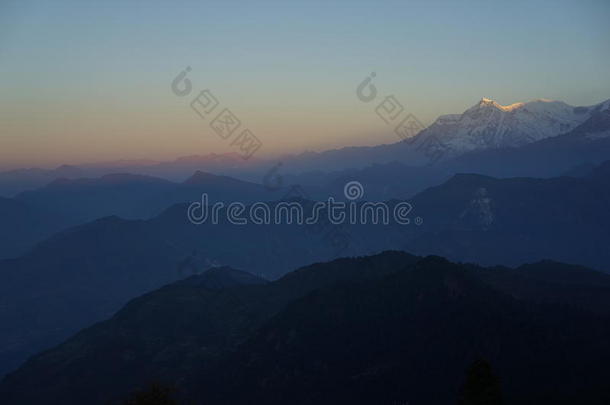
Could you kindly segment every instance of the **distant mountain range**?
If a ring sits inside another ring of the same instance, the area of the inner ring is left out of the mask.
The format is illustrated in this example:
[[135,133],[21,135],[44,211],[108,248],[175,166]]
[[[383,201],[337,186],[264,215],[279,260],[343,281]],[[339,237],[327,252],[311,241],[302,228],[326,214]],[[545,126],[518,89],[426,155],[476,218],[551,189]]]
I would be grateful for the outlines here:
[[460,156],[447,163],[447,169],[456,172],[465,171],[504,177],[515,176],[553,177],[582,165],[595,165],[607,160],[610,155],[610,110],[607,102],[601,104],[599,108],[590,110],[590,117],[580,125],[568,132],[555,137],[551,137],[516,148],[503,148],[467,153]]
[[[498,177],[557,177],[574,169],[586,166],[591,167],[610,159],[610,100],[592,107],[576,107],[568,109],[565,103],[540,101],[504,107],[489,100],[484,100],[461,115],[440,117],[436,122],[412,139],[395,144],[361,148],[349,148],[318,154],[311,154],[296,166],[302,169],[308,168],[310,158],[317,167],[349,166],[353,169],[304,174],[292,178],[311,184],[322,184],[331,189],[333,183],[349,177],[365,183],[375,198],[395,198],[411,196],[429,187],[437,185],[457,173],[474,173]],[[539,116],[528,131],[525,118],[533,119],[530,110],[536,111]],[[557,111],[566,111],[566,120],[557,118]],[[540,110],[540,106],[551,107],[550,111]],[[286,170],[290,169],[293,162],[285,165]],[[414,156],[414,150],[421,152],[418,156]],[[510,121],[515,125],[507,126]]]
[[[485,97],[461,114],[445,115],[410,139],[390,144],[287,155],[277,161],[244,160],[237,154],[190,155],[169,162],[121,161],[46,169],[19,169],[0,174],[0,243],[0,375],[15,369],[29,357],[44,350],[0,383],[0,402],[10,404],[114,402],[154,379],[176,384],[185,399],[215,403],[417,403],[436,404],[455,403],[460,377],[469,363],[479,355],[488,358],[500,373],[509,403],[610,404],[607,379],[585,378],[605,375],[610,326],[610,100],[588,107],[574,107],[559,101],[540,100],[503,106]],[[383,201],[391,209],[405,200],[413,206],[409,225],[297,223],[237,225],[226,220],[227,206],[220,210],[220,223],[195,225],[186,217],[189,204],[200,201],[203,193],[213,202],[252,204],[265,201],[273,209],[282,199],[302,205],[308,214],[316,200],[345,200],[344,185],[360,181],[365,195],[354,204]],[[56,348],[50,349],[82,329],[87,328]],[[341,257],[360,257],[323,263]]]
[[[607,139],[606,133],[609,129],[603,117],[609,114],[610,100],[592,106],[582,107],[574,107],[560,101],[540,100],[503,106],[489,99],[483,98],[478,103],[461,114],[442,115],[431,125],[413,137],[397,143],[366,147],[349,147],[317,153],[310,152],[295,156],[285,161],[285,169],[292,171],[306,171],[322,167],[328,170],[339,170],[347,168],[362,168],[374,163],[380,164],[395,161],[413,166],[434,164],[445,167],[451,172],[454,159],[469,153],[483,153],[506,149],[515,150],[514,154],[519,155],[519,148],[570,133],[589,135],[583,137],[589,142],[583,146],[589,154],[595,152],[597,141]],[[583,149],[574,153],[566,164],[587,163],[588,156],[583,156]],[[602,161],[608,159],[606,148]],[[551,149],[548,153],[552,156],[555,150]],[[487,167],[482,163],[481,171]],[[476,173],[476,166],[472,165]]]
[[41,188],[56,180],[91,178],[103,177],[107,175],[126,173],[151,177],[157,177],[174,182],[182,182],[194,173],[198,171],[229,174],[234,173],[245,173],[253,166],[260,163],[254,159],[246,161],[239,155],[231,153],[226,154],[214,154],[187,156],[178,158],[173,161],[161,162],[142,160],[132,161],[128,160],[73,166],[66,165],[53,169],[22,169],[0,172],[0,196],[11,197],[25,191]]
[[37,168],[12,170],[8,171],[0,172],[0,196],[10,197],[24,190],[36,188],[43,186],[59,178],[74,178],[84,176],[84,170],[74,166],[64,165],[53,169],[41,169]]
[[[306,173],[310,182],[315,181],[319,187],[324,187],[329,179],[336,179],[346,170],[361,170],[372,166],[398,163],[410,167],[423,167],[428,170],[432,164],[435,172],[444,172],[450,175],[465,171],[498,176],[556,176],[579,165],[599,163],[610,158],[610,100],[591,106],[574,107],[560,101],[540,100],[503,106],[484,97],[477,104],[460,114],[442,115],[431,125],[410,139],[395,143],[364,147],[348,147],[332,150],[281,156],[276,161],[258,160],[244,160],[237,154],[216,154],[187,156],[166,162],[136,161],[120,161],[76,166],[63,166],[54,170],[24,169],[0,173],[0,196],[11,197],[20,192],[39,188],[59,178],[98,177],[115,173],[127,173],[157,177],[180,183],[197,171],[201,171],[230,176],[252,182],[261,183],[267,173],[281,161],[281,170],[286,179]],[[426,187],[436,184],[426,183]]]
[[[0,374],[15,367],[29,355],[57,343],[79,329],[107,317],[133,297],[213,266],[222,265],[246,269],[273,280],[300,266],[345,255],[366,255],[393,248],[421,255],[437,254],[456,261],[515,266],[548,258],[610,272],[610,162],[610,102],[590,107],[571,107],[559,102],[539,101],[503,106],[486,99],[460,115],[442,117],[413,140],[367,148],[351,148],[289,157],[281,164],[278,181],[266,184],[272,162],[256,161],[246,163],[231,155],[194,156],[170,162],[115,162],[108,166],[64,167],[49,171],[34,169],[0,173],[0,191],[33,188],[10,198],[0,198],[0,260],[0,287],[0,345]],[[312,199],[343,198],[343,186],[353,179],[363,183],[366,201],[387,201],[390,207],[407,198],[413,206],[412,218],[421,217],[420,225],[347,225],[343,226],[257,225],[236,226],[227,222],[194,226],[186,217],[187,205],[207,193],[212,201],[273,202],[290,197],[291,183],[303,183],[298,201],[312,210]],[[430,136],[451,147],[444,158],[432,165],[415,145]],[[139,173],[155,173],[187,179],[178,182],[145,174],[105,174],[111,165],[129,167]],[[217,172],[231,171],[255,179],[257,183],[196,170],[206,166]]]
[[106,175],[99,178],[59,179],[42,188],[21,193],[15,197],[16,200],[25,202],[34,207],[58,213],[67,218],[72,219],[74,224],[84,223],[101,217],[114,215],[129,219],[146,219],[159,214],[171,205],[201,200],[202,193],[207,193],[210,202],[221,201],[231,201],[251,202],[281,198],[281,190],[269,190],[262,185],[243,181],[228,177],[198,171],[182,183],[177,183],[156,177],[128,174],[116,174]]
[[[299,159],[288,161],[282,165],[278,176],[284,181],[273,185],[272,189],[285,187],[294,182],[306,184],[311,198],[341,197],[343,184],[355,179],[366,185],[368,197],[372,199],[406,198],[448,179],[455,173],[475,173],[499,177],[556,177],[578,167],[596,165],[610,158],[610,101],[591,107],[576,107],[568,110],[565,103],[540,101],[504,107],[488,100],[483,101],[460,116],[458,127],[443,132],[445,117],[416,137],[433,137],[443,140],[440,144],[455,144],[456,140],[464,135],[468,139],[485,139],[486,133],[496,128],[490,145],[446,159],[433,166],[420,166],[404,163],[414,145],[408,142],[369,148],[353,148],[327,152],[332,163],[328,166],[316,163],[316,168],[325,167],[324,171],[313,171],[297,174],[291,171]],[[228,179],[222,185],[211,175],[200,172],[181,184],[141,175],[114,174],[95,179],[56,180],[43,188],[18,194],[17,198],[35,208],[43,207],[45,211],[54,212],[73,219],[72,225],[106,215],[117,215],[127,218],[148,218],[175,203],[196,200],[204,189],[219,200],[230,199],[242,201],[270,200],[280,198],[282,193],[253,183]],[[350,161],[352,156],[367,162],[366,167],[334,171],[330,170],[345,157]],[[261,162],[253,165],[251,175],[259,184],[264,182],[273,166]],[[534,128],[529,136],[521,130],[525,117],[531,117],[531,110],[540,115],[536,122],[548,123]],[[215,157],[205,159],[189,158],[184,162],[232,162],[234,157]],[[514,121],[518,132],[497,129],[498,119],[505,125]],[[567,132],[556,136],[547,136],[553,128],[567,130],[573,128]],[[569,119],[559,120],[556,114],[570,110]],[[60,171],[75,174],[79,169],[65,167]],[[488,126],[473,126],[473,116]],[[378,160],[385,161],[391,156],[390,163],[370,164]],[[307,155],[314,160],[327,154]],[[504,144],[495,141],[509,137],[510,141]],[[523,136],[518,140],[517,132]],[[522,146],[508,147],[513,144]]]
[[223,404],[321,404],[422,403],[434,405],[455,404],[469,364],[481,357],[488,360],[499,377],[507,404],[607,404],[610,397],[605,370],[610,359],[610,276],[581,267],[546,261],[515,268],[485,268],[472,265],[454,264],[436,256],[423,258],[397,252],[385,252],[375,256],[339,260],[307,266],[268,284],[252,275],[228,268],[211,270],[134,299],[112,317],[82,331],[60,345],[35,356],[0,382],[0,397],[5,405],[52,404],[117,404],[131,392],[157,380],[176,388],[178,398],[186,403]]
[[[234,225],[223,219],[217,226],[208,223],[198,226],[191,224],[186,215],[188,204],[177,204],[150,220],[127,220],[109,217],[64,231],[43,242],[19,258],[0,261],[0,324],[7,326],[0,333],[0,363],[8,370],[36,351],[57,343],[77,330],[109,316],[131,298],[162,285],[218,265],[245,268],[266,278],[275,279],[300,266],[337,257],[372,254],[387,249],[400,249],[422,255],[437,254],[457,261],[516,266],[528,262],[550,259],[583,265],[610,272],[610,212],[610,162],[575,177],[544,179],[519,178],[499,179],[478,175],[458,175],[439,186],[427,190],[409,199],[413,207],[410,225],[334,225],[327,223],[312,225],[285,224],[275,225]],[[294,200],[303,204],[305,210],[312,210],[312,201]],[[423,223],[415,225],[415,217],[422,218]],[[399,201],[387,201],[391,208]]]
[[26,252],[39,242],[63,229],[108,216],[117,216],[127,219],[148,219],[160,214],[165,209],[175,204],[200,201],[203,193],[207,193],[210,203],[218,201],[251,203],[257,201],[277,200],[286,193],[286,188],[267,188],[262,185],[197,171],[181,184],[155,177],[129,174],[111,174],[96,178],[58,179],[41,188],[20,193],[14,198],[0,198],[0,259],[16,257]]

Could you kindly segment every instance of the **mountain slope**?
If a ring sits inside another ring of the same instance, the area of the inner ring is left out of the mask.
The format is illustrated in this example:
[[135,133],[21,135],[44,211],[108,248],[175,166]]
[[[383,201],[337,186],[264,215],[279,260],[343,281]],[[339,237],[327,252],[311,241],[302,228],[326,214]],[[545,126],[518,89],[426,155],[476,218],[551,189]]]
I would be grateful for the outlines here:
[[477,151],[462,155],[453,160],[446,163],[446,171],[471,172],[503,177],[520,176],[549,177],[556,176],[581,165],[595,165],[610,159],[610,117],[609,100],[595,108],[587,109],[589,116],[583,123],[567,133],[535,142],[517,148],[500,148],[495,150]]
[[[134,384],[145,382],[146,376],[141,374],[144,362],[155,372],[164,373],[165,367],[163,356],[176,356],[185,359],[187,368],[197,366],[196,358],[191,365],[189,358],[200,356],[207,358],[216,354],[223,348],[232,347],[243,339],[243,334],[257,326],[286,303],[293,299],[304,295],[316,288],[327,286],[346,279],[365,280],[377,277],[413,263],[418,258],[404,253],[390,252],[383,255],[360,259],[341,259],[321,267],[312,266],[298,271],[272,284],[261,283],[255,276],[248,276],[245,282],[242,274],[233,284],[220,289],[216,281],[219,276],[225,279],[236,270],[226,268],[212,270],[168,286],[134,300],[107,322],[103,322],[78,335],[88,341],[85,345],[69,343],[61,347],[60,351],[79,351],[81,360],[58,365],[54,372],[78,370],[81,388],[72,394],[85,396],[102,380],[90,378],[90,373],[114,369],[121,363],[123,383]],[[94,371],[80,373],[90,365],[85,361],[92,355],[98,357],[100,362]],[[177,346],[165,354],[169,347],[184,339],[191,340],[181,347]],[[56,380],[54,391],[59,391],[66,386]],[[40,371],[44,373],[51,370],[44,366]],[[107,349],[116,354],[104,353]],[[51,355],[48,359],[52,361],[55,356]]]
[[[206,224],[195,226],[186,216],[188,204],[173,206],[155,219],[144,221],[129,221],[114,217],[105,218],[59,233],[20,258],[0,261],[0,321],[5,327],[0,334],[2,372],[10,370],[33,352],[54,344],[82,327],[105,318],[133,297],[172,281],[197,273],[212,266],[228,265],[238,268],[251,267],[254,272],[265,277],[276,278],[293,269],[312,262],[336,258],[343,250],[334,239],[334,227],[318,228],[320,224],[307,226],[297,225],[233,225],[224,218],[218,225]],[[379,251],[386,246],[389,235],[367,243],[363,234],[348,251],[360,252]],[[307,202],[310,210],[313,203]]]
[[176,250],[160,235],[148,233],[145,224],[137,221],[129,222],[113,217],[64,231],[45,241],[22,258],[0,261],[0,322],[3,326],[0,330],[0,373],[4,373],[19,364],[32,353],[54,344],[95,320],[106,318],[129,299],[178,278],[175,265],[181,259]]
[[489,265],[496,264],[515,265],[547,258],[570,263],[577,263],[608,271],[610,264],[610,254],[606,247],[610,237],[610,190],[607,186],[607,176],[596,179],[557,178],[547,179],[515,178],[499,179],[471,174],[457,175],[442,185],[428,189],[413,198],[412,203],[426,220],[418,235],[406,245],[408,250],[420,254],[440,254],[453,260],[470,261]]
[[[374,256],[309,265],[272,283],[211,288],[202,283],[175,283],[131,301],[111,319],[84,330],[56,348],[37,355],[0,383],[0,394],[6,404],[94,404],[117,400],[151,380],[161,380],[176,385],[184,400],[206,403],[326,404],[346,402],[360,404],[408,401],[413,403],[454,404],[465,371],[472,360],[482,355],[489,359],[500,376],[507,403],[532,404],[605,403],[609,395],[604,372],[610,356],[610,294],[610,277],[581,267],[584,277],[576,286],[565,282],[565,265],[547,262],[520,269],[487,269],[474,266],[453,264],[437,257],[419,258],[394,251]],[[519,292],[537,283],[530,280],[516,286],[505,277],[505,272],[527,272],[535,280],[545,279],[554,302],[537,302]],[[601,284],[606,291],[599,316],[588,311],[572,292],[595,292]]]
[[417,135],[424,143],[427,138],[432,138],[444,148],[443,152],[449,155],[456,155],[475,150],[482,150],[522,146],[533,142],[567,133],[577,127],[591,117],[592,112],[608,107],[610,100],[592,107],[574,107],[562,102],[541,99],[525,103],[517,103],[507,106],[503,106],[489,99],[483,98],[478,103],[460,115],[448,115],[439,117],[437,121]]
[[[574,107],[560,101],[538,100],[504,106],[484,97],[476,104],[460,114],[441,115],[436,121],[413,137],[405,141],[368,147],[349,147],[316,153],[310,152],[284,159],[284,168],[288,171],[305,171],[316,170],[323,166],[327,170],[339,170],[349,168],[362,168],[375,163],[380,164],[396,161],[416,166],[422,166],[449,161],[461,155],[516,148],[546,139],[551,139],[574,130],[610,107],[610,99],[592,106],[582,107]],[[605,160],[609,159],[610,155],[605,154]]]
[[19,256],[23,254],[37,242],[45,239],[69,224],[64,218],[48,211],[44,208],[36,209],[28,204],[18,200],[0,197],[0,259],[10,258]]
[[[390,403],[397,401],[432,404],[454,404],[463,371],[474,357],[483,356],[491,360],[499,374],[509,403],[603,403],[608,394],[604,384],[604,365],[610,350],[603,337],[608,335],[608,317],[603,320],[584,312],[558,307],[539,307],[528,302],[511,299],[481,283],[462,267],[429,258],[419,263],[410,271],[400,272],[369,284],[347,284],[316,292],[293,303],[266,324],[228,360],[220,377],[227,388],[209,403],[237,403],[250,400],[254,403],[295,403],[299,404],[334,403]],[[565,328],[567,320],[581,324],[582,330]],[[208,398],[204,384],[198,398]],[[592,345],[583,348],[584,338]],[[202,382],[205,375],[193,379]]]

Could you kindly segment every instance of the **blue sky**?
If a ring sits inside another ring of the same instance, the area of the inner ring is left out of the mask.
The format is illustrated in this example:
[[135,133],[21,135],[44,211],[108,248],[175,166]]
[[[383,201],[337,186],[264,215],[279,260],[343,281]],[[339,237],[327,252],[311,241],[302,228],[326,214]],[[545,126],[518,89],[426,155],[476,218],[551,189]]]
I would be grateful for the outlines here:
[[497,2],[481,1],[443,2],[379,1],[189,2],[131,1],[127,2],[2,1],[0,5],[0,168],[133,158],[164,159],[181,155],[230,152],[230,146],[214,134],[191,110],[187,101],[172,94],[169,84],[184,67],[192,66],[190,77],[196,90],[208,88],[265,142],[264,155],[353,145],[387,143],[396,140],[370,108],[355,97],[355,88],[371,71],[377,72],[376,85],[383,94],[392,94],[427,125],[440,114],[461,112],[484,96],[506,104],[538,98],[560,99],[574,105],[590,105],[610,98],[610,1],[533,1]]

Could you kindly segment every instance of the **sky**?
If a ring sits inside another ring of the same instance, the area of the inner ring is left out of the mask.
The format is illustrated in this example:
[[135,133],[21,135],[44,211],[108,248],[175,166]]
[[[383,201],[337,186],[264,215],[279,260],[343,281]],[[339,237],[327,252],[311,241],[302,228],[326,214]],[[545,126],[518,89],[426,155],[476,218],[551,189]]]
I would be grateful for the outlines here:
[[[373,103],[363,103],[356,95],[356,87],[374,71],[374,84],[381,96],[394,95],[407,110],[428,126],[441,114],[460,113],[485,96],[503,104],[542,98],[562,100],[573,105],[591,105],[610,98],[610,0],[560,1],[254,1],[61,1],[0,0],[0,169],[130,159],[172,159],[179,156],[231,152],[235,146],[212,131],[209,123],[221,109],[228,108],[261,142],[259,157],[356,145],[372,145],[399,141],[375,113]],[[189,103],[207,88],[219,102],[217,109],[202,118],[194,112]],[[192,91],[181,97],[172,92],[172,81],[187,67]]]

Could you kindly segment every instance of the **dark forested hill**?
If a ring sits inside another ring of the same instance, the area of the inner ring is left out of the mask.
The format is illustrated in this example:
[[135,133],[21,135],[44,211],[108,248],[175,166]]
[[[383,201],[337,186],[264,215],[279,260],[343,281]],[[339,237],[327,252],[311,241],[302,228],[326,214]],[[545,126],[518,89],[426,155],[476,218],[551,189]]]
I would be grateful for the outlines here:
[[[455,404],[468,366],[479,357],[487,358],[499,377],[506,404],[604,404],[610,397],[605,369],[610,357],[610,276],[587,269],[544,261],[517,269],[481,267],[451,263],[439,257],[420,258],[397,252],[386,252],[375,256],[340,260],[308,266],[269,283],[229,268],[217,269],[162,288],[133,300],[112,318],[80,332],[66,342],[29,360],[23,367],[7,376],[0,385],[0,396],[5,404],[92,404],[117,403],[130,392],[156,380],[175,387],[185,403],[208,404],[295,404],[376,403]],[[581,298],[588,295],[595,296],[595,308]],[[545,291],[545,296],[538,300],[538,291]],[[233,280],[221,286],[217,280]]]

